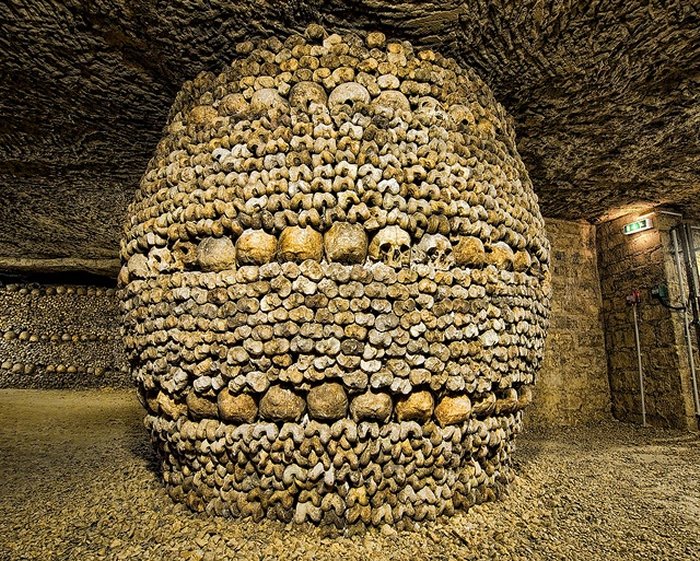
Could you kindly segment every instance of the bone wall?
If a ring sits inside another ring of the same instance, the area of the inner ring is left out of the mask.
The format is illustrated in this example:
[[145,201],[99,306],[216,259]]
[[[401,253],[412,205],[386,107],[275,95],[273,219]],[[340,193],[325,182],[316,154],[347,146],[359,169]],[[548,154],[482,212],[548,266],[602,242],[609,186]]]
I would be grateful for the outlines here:
[[127,353],[170,495],[194,509],[225,515],[263,517],[334,525],[403,523],[434,518],[497,496],[512,477],[510,455],[543,353],[550,299],[549,245],[533,188],[515,145],[515,134],[503,108],[475,73],[431,51],[416,52],[409,43],[388,40],[380,33],[337,35],[311,24],[303,36],[238,44],[239,58],[218,76],[206,72],[184,85],[171,109],[169,122],[129,210],[120,251],[124,265],[119,275]]
[[119,329],[118,304],[114,288],[78,285],[51,285],[32,283],[10,283],[0,285],[0,388],[53,388],[124,387],[130,385],[122,340]]
[[[2,329],[0,341],[0,387],[51,388],[104,386],[115,387],[131,387],[119,331],[118,301],[114,290],[88,285],[47,285],[16,283],[1,287]],[[532,405],[526,414],[528,425],[563,426],[596,421],[609,414],[610,402],[602,326],[600,293],[595,248],[590,246],[595,237],[595,227],[583,223],[546,219],[547,236],[552,244],[551,262],[553,291],[549,333],[545,345],[545,354]],[[100,321],[102,332],[109,341],[89,341],[89,331]],[[56,359],[56,345],[65,350],[62,359]],[[48,308],[52,313],[41,313]],[[74,352],[80,344],[80,352]]]

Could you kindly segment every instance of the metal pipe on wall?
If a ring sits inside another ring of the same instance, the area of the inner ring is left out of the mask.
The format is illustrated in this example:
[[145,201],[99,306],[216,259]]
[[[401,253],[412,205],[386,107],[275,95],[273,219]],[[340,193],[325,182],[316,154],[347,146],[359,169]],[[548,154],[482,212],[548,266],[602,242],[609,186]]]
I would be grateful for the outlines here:
[[683,277],[680,259],[680,250],[678,240],[678,235],[675,228],[671,232],[676,269],[679,285],[680,300],[683,306],[683,313],[684,329],[686,341],[693,393],[694,406],[696,416],[700,416],[700,401],[693,348],[692,339],[690,331],[690,324],[688,318],[688,301],[685,295],[685,284],[683,281]]
[[694,226],[689,226],[687,230],[687,235],[689,243],[689,257],[692,262],[691,265],[693,272],[694,292],[696,297],[695,318],[695,322],[697,327],[696,332],[698,339],[698,344],[700,349],[700,248],[695,248],[695,237],[693,233],[695,231],[700,234],[700,227]]
[[685,243],[683,245],[684,255],[689,276],[689,298],[691,299],[694,322],[697,328],[698,341],[700,344],[700,271],[698,271],[698,265],[694,243],[693,229],[697,229],[686,223],[683,231],[685,239]]
[[638,321],[638,316],[637,311],[638,303],[634,302],[632,305],[633,309],[634,324],[635,330],[635,336],[637,355],[638,360],[639,378],[641,402],[642,421],[642,425],[646,427],[646,417],[645,396],[643,374],[641,350]]

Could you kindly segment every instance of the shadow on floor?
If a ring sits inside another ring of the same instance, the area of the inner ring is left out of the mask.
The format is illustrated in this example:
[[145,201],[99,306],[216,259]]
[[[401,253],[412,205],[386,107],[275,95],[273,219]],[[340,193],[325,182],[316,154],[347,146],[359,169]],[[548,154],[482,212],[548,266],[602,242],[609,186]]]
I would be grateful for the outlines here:
[[137,427],[132,427],[128,435],[128,448],[131,454],[145,463],[147,469],[156,475],[160,480],[162,477],[162,471],[159,458],[152,444],[147,430],[140,421]]

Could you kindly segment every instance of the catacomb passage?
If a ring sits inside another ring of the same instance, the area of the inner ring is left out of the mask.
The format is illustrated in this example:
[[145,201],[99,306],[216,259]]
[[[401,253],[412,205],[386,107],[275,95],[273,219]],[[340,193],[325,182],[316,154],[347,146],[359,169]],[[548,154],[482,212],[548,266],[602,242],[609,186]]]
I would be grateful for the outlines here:
[[8,0],[0,4],[0,242],[0,560],[58,559],[325,560],[695,561],[700,558],[700,439],[700,168],[698,70],[700,39],[697,4],[686,0],[512,0],[373,1]]
[[341,37],[312,24],[304,36],[240,43],[236,60],[220,74],[203,73],[183,86],[172,107],[166,128],[130,209],[122,243],[121,284],[126,346],[169,493],[192,508],[218,514],[317,522],[338,526],[394,524],[429,519],[494,498],[512,477],[509,458],[542,356],[549,306],[549,248],[534,192],[515,145],[515,132],[504,110],[475,72],[429,50],[415,51],[408,42],[392,41],[379,32]]

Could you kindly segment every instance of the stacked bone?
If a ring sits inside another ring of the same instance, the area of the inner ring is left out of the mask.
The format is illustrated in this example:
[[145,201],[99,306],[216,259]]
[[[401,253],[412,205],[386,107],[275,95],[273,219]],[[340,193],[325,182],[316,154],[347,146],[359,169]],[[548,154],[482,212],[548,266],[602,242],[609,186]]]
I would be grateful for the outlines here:
[[47,285],[25,282],[4,284],[0,283],[0,388],[74,388],[112,386],[127,386],[129,382],[129,370],[119,331],[119,308],[115,289],[99,286],[71,285]]
[[339,36],[310,25],[305,36],[238,46],[243,57],[217,77],[206,72],[184,86],[172,107],[168,127],[131,206],[122,246],[122,293],[126,346],[170,495],[197,509],[214,513],[344,525],[394,523],[430,519],[493,497],[510,478],[509,457],[541,358],[549,305],[548,247],[539,210],[505,114],[478,77],[432,51],[414,53],[409,43],[387,42],[381,33]]

